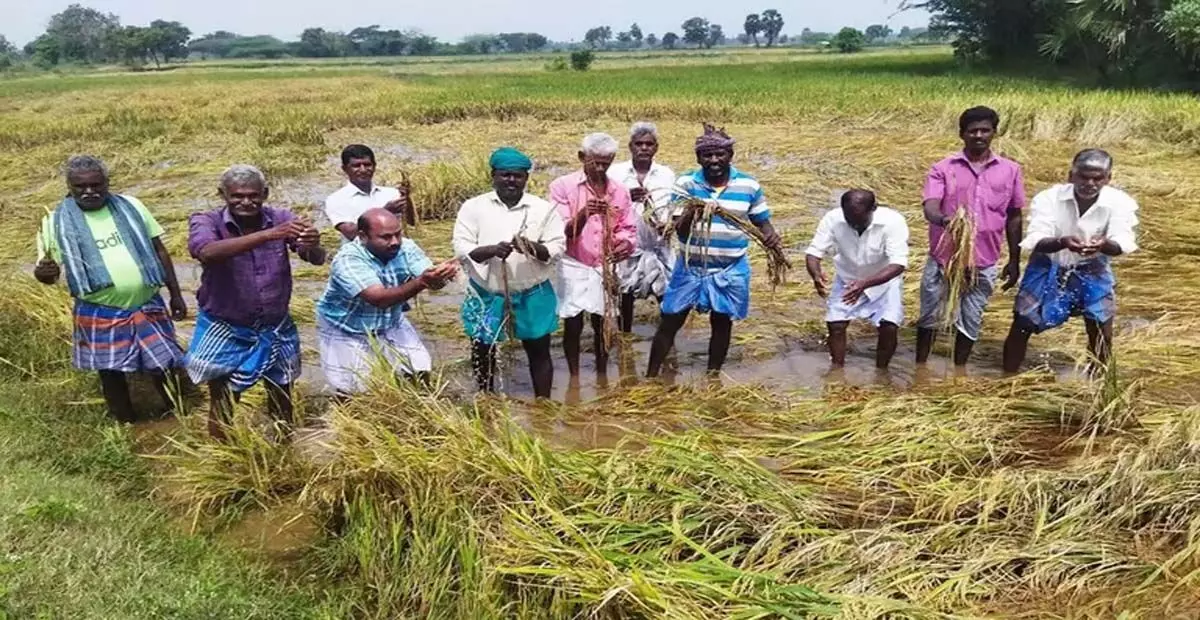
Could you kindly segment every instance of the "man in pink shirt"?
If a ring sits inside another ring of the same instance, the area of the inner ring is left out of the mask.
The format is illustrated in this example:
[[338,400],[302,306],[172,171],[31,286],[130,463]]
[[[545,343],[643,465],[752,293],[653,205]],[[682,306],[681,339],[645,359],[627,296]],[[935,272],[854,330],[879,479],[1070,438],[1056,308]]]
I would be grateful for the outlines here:
[[935,164],[928,175],[923,194],[925,218],[929,224],[930,255],[924,268],[920,290],[921,311],[918,323],[917,364],[925,364],[930,354],[946,300],[947,286],[944,270],[955,248],[954,240],[944,231],[959,209],[964,209],[974,222],[976,232],[974,266],[968,277],[971,281],[964,286],[954,319],[956,338],[953,357],[956,366],[964,367],[980,334],[983,313],[994,290],[1003,243],[1007,241],[1008,261],[1003,270],[1003,290],[1008,290],[1018,283],[1020,275],[1020,243],[1022,236],[1022,210],[1026,204],[1022,170],[1016,162],[993,154],[991,146],[1000,122],[999,115],[991,108],[977,107],[964,111],[958,123],[965,150]]
[[[631,255],[636,247],[637,222],[629,191],[619,182],[608,179],[607,172],[619,148],[616,140],[607,134],[595,133],[585,137],[578,155],[583,170],[557,178],[550,184],[550,201],[558,210],[565,225],[567,248],[559,267],[558,314],[564,321],[563,345],[571,378],[578,379],[579,361],[584,312],[590,315],[594,334],[597,373],[606,374],[608,359],[604,330],[606,311],[617,313],[618,308],[607,308],[604,269],[615,269],[615,264]],[[605,238],[607,217],[610,237]],[[617,285],[614,271],[610,284]]]

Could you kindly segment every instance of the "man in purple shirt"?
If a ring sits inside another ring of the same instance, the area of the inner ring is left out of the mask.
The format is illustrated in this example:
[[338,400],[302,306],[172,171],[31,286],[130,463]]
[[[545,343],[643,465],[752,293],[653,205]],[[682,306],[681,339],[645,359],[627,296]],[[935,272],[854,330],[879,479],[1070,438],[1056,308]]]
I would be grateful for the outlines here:
[[195,330],[185,361],[189,375],[195,383],[208,383],[211,397],[209,431],[216,439],[223,439],[232,414],[232,400],[265,377],[270,413],[276,419],[290,424],[292,417],[290,386],[300,371],[299,333],[289,313],[292,284],[289,250],[313,265],[323,264],[327,256],[315,227],[286,210],[263,206],[269,192],[263,173],[251,165],[234,165],[221,176],[219,192],[227,205],[222,209],[192,215],[189,222],[189,253],[202,264],[201,285],[197,294],[200,309]]
[[[977,107],[964,111],[958,123],[965,150],[936,163],[928,174],[923,194],[925,218],[929,224],[930,255],[924,268],[920,290],[921,311],[918,322],[916,362],[923,365],[930,355],[938,326],[952,321],[957,331],[953,357],[956,366],[964,367],[980,334],[983,313],[994,290],[1003,243],[1007,241],[1008,261],[1003,270],[1003,290],[1008,290],[1020,280],[1020,243],[1022,236],[1022,209],[1027,205],[1020,164],[994,154],[990,148],[1000,122],[999,115],[991,108]],[[945,230],[961,208],[975,226],[974,256],[953,317],[942,316],[949,288],[944,271],[955,250],[955,241]]]

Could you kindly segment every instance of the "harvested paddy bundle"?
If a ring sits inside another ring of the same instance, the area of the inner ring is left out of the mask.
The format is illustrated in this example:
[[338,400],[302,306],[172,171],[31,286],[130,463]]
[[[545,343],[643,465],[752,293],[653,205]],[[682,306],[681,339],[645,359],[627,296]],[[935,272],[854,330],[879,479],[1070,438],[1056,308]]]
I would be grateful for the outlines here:
[[[682,202],[685,208],[694,206],[701,209],[700,213],[693,221],[689,237],[698,237],[706,240],[710,238],[714,218],[719,217],[725,222],[742,232],[755,241],[766,252],[768,260],[768,278],[773,289],[779,285],[786,283],[787,275],[792,266],[781,247],[769,246],[761,230],[749,222],[725,209],[714,201],[706,201],[695,198],[689,198]],[[707,244],[701,256],[703,262],[707,264]],[[690,260],[691,256],[690,243],[685,252],[685,259]]]
[[948,224],[939,242],[940,251],[949,255],[942,271],[946,282],[942,306],[941,324],[946,331],[953,331],[963,295],[974,286],[975,268],[974,262],[975,252],[976,224],[967,207],[959,206],[954,216]]

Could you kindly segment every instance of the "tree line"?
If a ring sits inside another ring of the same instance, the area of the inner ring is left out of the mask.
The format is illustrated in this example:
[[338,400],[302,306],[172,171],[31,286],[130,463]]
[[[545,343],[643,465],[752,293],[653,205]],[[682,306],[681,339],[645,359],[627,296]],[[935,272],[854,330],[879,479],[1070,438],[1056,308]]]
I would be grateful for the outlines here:
[[1072,71],[1083,71],[1107,85],[1158,85],[1200,87],[1200,0],[904,0],[901,8],[923,8],[933,13],[932,27],[952,37],[956,55],[965,62],[987,62],[1025,67],[1038,63]]
[[[22,54],[37,66],[47,68],[63,64],[121,63],[133,66],[161,64],[189,57],[238,59],[245,58],[384,56],[520,53],[576,47],[572,44],[552,42],[542,34],[524,32],[470,35],[455,43],[445,42],[416,30],[387,29],[377,25],[366,25],[344,32],[316,27],[305,29],[295,41],[284,41],[270,35],[244,35],[222,30],[195,37],[189,28],[176,21],[156,20],[145,26],[123,25],[118,16],[74,3],[50,19],[45,32],[19,50],[0,35],[0,69],[5,69]],[[698,16],[683,21],[679,33],[646,34],[637,23],[615,34],[610,26],[597,26],[584,32],[583,50],[696,47],[705,49],[731,43],[721,25]],[[884,25],[872,25],[863,33],[849,27],[836,34],[814,32],[806,28],[792,44],[834,47],[842,51],[855,51],[866,45],[908,41],[919,42],[930,34],[924,29],[904,29],[897,35]],[[784,17],[777,9],[747,15],[735,38],[737,44],[772,47],[790,42],[783,33]]]

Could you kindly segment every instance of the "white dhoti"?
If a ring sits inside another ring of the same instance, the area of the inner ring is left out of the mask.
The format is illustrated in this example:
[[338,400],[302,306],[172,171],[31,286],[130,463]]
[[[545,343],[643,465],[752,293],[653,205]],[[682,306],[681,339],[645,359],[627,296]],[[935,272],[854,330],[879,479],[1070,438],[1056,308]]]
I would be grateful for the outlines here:
[[888,322],[899,326],[903,324],[904,315],[902,277],[897,277],[882,285],[865,291],[854,305],[845,304],[842,299],[847,283],[839,276],[835,276],[831,292],[829,296],[826,322],[841,322],[859,319],[871,321],[877,327],[883,322]]
[[557,312],[560,318],[570,318],[585,312],[600,315],[605,313],[605,296],[602,270],[598,267],[591,267],[567,256],[563,256],[559,263],[558,275],[556,289],[558,300]]
[[327,382],[337,392],[350,394],[365,392],[373,369],[384,361],[391,373],[409,375],[419,372],[429,372],[432,368],[432,359],[414,326],[403,316],[395,326],[371,336],[346,332],[319,317],[317,326],[321,367]]

